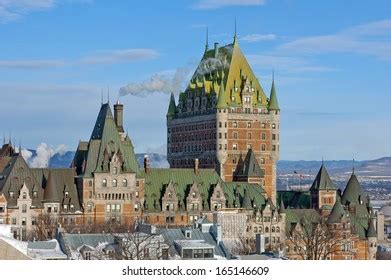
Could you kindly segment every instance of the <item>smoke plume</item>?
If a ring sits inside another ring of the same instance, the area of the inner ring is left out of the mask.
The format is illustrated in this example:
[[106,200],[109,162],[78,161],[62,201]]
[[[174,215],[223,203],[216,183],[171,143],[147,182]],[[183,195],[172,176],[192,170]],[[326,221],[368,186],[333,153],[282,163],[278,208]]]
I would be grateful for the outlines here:
[[173,93],[178,94],[183,86],[190,72],[191,68],[189,67],[181,67],[177,68],[173,76],[166,75],[162,74],[155,74],[147,80],[137,83],[130,83],[126,86],[120,88],[119,93],[120,96],[131,95],[137,96],[144,97],[151,94],[159,92],[167,94]]

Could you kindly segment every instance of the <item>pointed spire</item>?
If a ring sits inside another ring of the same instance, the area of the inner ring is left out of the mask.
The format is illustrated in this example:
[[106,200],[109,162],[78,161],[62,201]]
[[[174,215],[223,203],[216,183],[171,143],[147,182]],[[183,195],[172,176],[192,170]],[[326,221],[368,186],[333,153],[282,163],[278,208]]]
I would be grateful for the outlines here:
[[279,111],[280,109],[278,103],[275,87],[274,78],[274,68],[273,70],[271,91],[269,101],[269,110],[274,110]]
[[335,203],[334,205],[329,216],[328,215],[327,222],[330,223],[340,223],[343,216],[347,214],[341,202],[341,198],[337,194]]
[[224,84],[224,80],[222,77],[221,81],[219,91],[217,103],[216,108],[219,109],[223,109],[227,107],[227,104],[225,100],[225,93]]
[[208,42],[208,25],[206,28],[206,38],[205,49],[205,53],[207,51],[209,47]]
[[352,174],[356,173],[355,172],[355,161],[354,156],[353,154],[352,167]]
[[279,213],[285,213],[286,212],[285,209],[284,203],[282,197],[280,201]]
[[174,96],[173,91],[171,94],[169,106],[167,114],[167,117],[171,117],[175,115],[176,111],[175,97]]
[[235,16],[234,27],[234,39],[233,44],[236,44],[237,42],[237,23],[236,18]]

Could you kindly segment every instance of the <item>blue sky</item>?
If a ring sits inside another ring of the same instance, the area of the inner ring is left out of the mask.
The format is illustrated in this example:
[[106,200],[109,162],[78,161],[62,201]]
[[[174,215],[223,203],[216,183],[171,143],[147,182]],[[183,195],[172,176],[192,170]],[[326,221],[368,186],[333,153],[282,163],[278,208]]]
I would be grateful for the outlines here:
[[[350,159],[353,155],[358,159],[369,159],[391,155],[391,112],[389,108],[391,103],[391,4],[387,1],[335,1],[251,0],[123,1],[83,0],[0,0],[0,133],[8,135],[10,130],[17,143],[21,137],[24,147],[33,148],[43,142],[55,147],[65,145],[71,150],[75,150],[79,139],[88,140],[100,106],[102,88],[106,97],[109,87],[112,104],[118,97],[120,88],[127,86],[138,89],[148,86],[149,92],[143,92],[142,96],[128,95],[119,97],[125,106],[125,124],[138,152],[161,150],[165,142],[165,118],[169,95],[161,92],[151,92],[155,85],[166,92],[176,89],[178,80],[183,85],[203,53],[205,41],[205,26],[209,27],[210,46],[216,41],[225,44],[232,42],[235,16],[240,45],[266,92],[270,91],[272,69],[275,69],[276,86],[281,110],[281,159]],[[173,77],[178,78],[174,84]]]

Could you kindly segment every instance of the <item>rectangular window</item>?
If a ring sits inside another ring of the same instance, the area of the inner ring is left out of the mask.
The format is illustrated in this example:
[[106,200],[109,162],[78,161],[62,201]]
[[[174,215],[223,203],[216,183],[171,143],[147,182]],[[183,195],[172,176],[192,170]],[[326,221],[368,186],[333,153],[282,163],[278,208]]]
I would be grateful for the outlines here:
[[17,221],[16,217],[13,217],[12,220],[12,224],[15,225],[16,225]]
[[26,219],[24,216],[22,219],[22,225],[25,226],[26,224]]
[[232,148],[234,149],[232,150],[237,150],[237,144],[233,144]]
[[4,213],[5,211],[5,206],[1,205],[0,208],[0,213]]
[[68,211],[68,205],[64,204],[63,207],[63,211],[66,212]]
[[112,205],[108,204],[106,206],[106,212],[110,212],[111,208],[111,206]]
[[33,198],[37,198],[38,196],[37,191],[34,191],[33,194]]
[[70,206],[70,211],[73,212],[74,212],[74,205],[72,203]]
[[22,207],[22,213],[26,213],[27,211],[27,205],[23,204]]
[[121,212],[121,204],[117,204],[116,207],[116,212]]

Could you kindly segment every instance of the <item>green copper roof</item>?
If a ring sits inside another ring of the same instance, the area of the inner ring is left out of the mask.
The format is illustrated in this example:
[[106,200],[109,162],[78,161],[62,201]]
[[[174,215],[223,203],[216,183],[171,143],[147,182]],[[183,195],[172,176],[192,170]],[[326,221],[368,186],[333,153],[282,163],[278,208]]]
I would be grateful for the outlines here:
[[252,98],[254,106],[259,106],[259,102],[263,107],[267,106],[266,96],[259,82],[242,52],[237,41],[235,43],[206,50],[195,72],[194,73],[188,86],[186,92],[192,91],[203,92],[209,96],[213,91],[216,95],[220,92],[221,82],[223,80],[225,96],[224,97],[224,103],[219,104],[242,105],[241,92],[246,79],[251,82],[251,85],[254,98]]
[[290,191],[277,191],[277,201],[280,205],[282,200],[286,209],[293,208],[297,208],[301,209],[310,208],[310,194],[308,191],[302,192],[304,191],[294,191],[288,190]]
[[110,105],[107,103],[102,105],[95,124],[90,140],[86,146],[83,141],[79,146],[74,158],[73,164],[78,172],[78,175],[82,175],[90,177],[95,172],[109,172],[108,167],[110,159],[113,155],[115,153],[123,159],[122,172],[129,172],[139,174],[140,172],[134,152],[133,146],[129,137],[121,138],[119,131],[114,121]]
[[[265,206],[264,189],[258,185],[245,182],[230,182],[224,183],[220,178],[216,171],[212,169],[199,169],[197,175],[193,169],[179,169],[174,168],[170,169],[151,168],[148,173],[144,173],[145,179],[145,200],[146,212],[159,212],[161,208],[161,199],[164,194],[165,189],[171,182],[174,186],[176,195],[183,211],[186,209],[186,199],[191,187],[195,182],[198,186],[198,189],[201,195],[203,208],[206,211],[211,209],[210,204],[210,198],[218,183],[222,187],[226,200],[226,206],[234,209],[236,197],[240,199],[236,203],[238,208],[242,207],[243,201],[247,206],[249,200],[259,208]],[[245,192],[248,197],[245,200]]]
[[218,97],[218,99],[216,107],[218,109],[222,109],[227,108],[227,104],[225,100],[225,92],[223,79],[221,79],[220,87]]
[[170,101],[168,110],[167,115],[168,116],[174,116],[176,112],[176,107],[174,94],[172,92],[171,94]]
[[313,223],[318,223],[321,221],[321,217],[318,212],[314,209],[286,209],[286,233],[289,235],[296,224],[300,224],[303,226],[309,226],[315,224]]
[[253,207],[252,202],[251,204],[251,199],[247,191],[246,192],[245,190],[244,195],[242,202],[242,208],[248,209],[252,209]]
[[275,89],[274,78],[273,78],[271,90],[269,102],[269,110],[280,110],[278,103],[276,91]]
[[337,195],[336,197],[336,201],[328,217],[327,222],[330,223],[340,223],[342,218],[345,216],[345,218],[347,214],[341,202],[341,198]]
[[369,206],[369,202],[366,194],[359,183],[355,174],[353,173],[351,176],[345,189],[342,196],[342,204],[348,206],[353,204],[356,208],[356,214],[358,218],[364,218],[368,219],[369,217],[369,213],[367,207]]
[[59,187],[60,186],[56,186],[54,179],[54,176],[53,176],[51,171],[50,170],[47,179],[47,181],[45,186],[44,197],[44,201],[47,202],[60,202]]
[[235,172],[235,176],[258,177],[263,177],[264,173],[260,167],[255,155],[252,149],[249,149],[244,160],[244,162],[241,157],[240,157],[237,168]]
[[336,190],[336,188],[331,179],[323,163],[310,189],[311,191],[320,190]]

